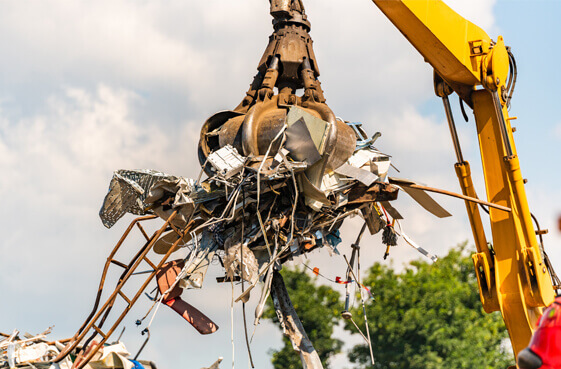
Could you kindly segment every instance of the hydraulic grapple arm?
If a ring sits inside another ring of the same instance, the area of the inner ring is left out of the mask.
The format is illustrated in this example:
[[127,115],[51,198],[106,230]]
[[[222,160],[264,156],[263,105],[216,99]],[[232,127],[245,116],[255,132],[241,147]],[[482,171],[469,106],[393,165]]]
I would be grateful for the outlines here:
[[553,302],[555,293],[550,274],[543,258],[533,225],[512,133],[507,107],[510,101],[513,63],[513,58],[500,35],[495,43],[481,28],[463,18],[440,0],[372,0],[435,70],[435,92],[443,99],[456,151],[457,161],[455,167],[464,195],[476,197],[471,177],[469,163],[463,159],[447,96],[454,91],[474,111],[488,201],[511,208],[510,212],[489,208],[493,248],[488,247],[478,207],[466,202],[467,210],[478,252],[473,257],[479,283],[481,299],[486,312],[500,310],[507,326],[515,354],[527,346],[543,307]]

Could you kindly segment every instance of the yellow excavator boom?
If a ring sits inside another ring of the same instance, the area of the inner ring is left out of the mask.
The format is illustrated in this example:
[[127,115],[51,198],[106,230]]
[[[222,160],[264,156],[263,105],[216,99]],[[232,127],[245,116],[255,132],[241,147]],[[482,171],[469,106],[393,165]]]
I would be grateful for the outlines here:
[[478,136],[488,201],[511,208],[510,212],[489,208],[490,223],[492,234],[492,245],[487,243],[480,215],[476,205],[465,202],[478,253],[473,255],[483,306],[487,312],[501,311],[510,336],[515,355],[527,346],[543,308],[553,302],[555,295],[555,288],[538,242],[532,221],[511,128],[507,107],[509,100],[507,81],[510,69],[510,55],[501,35],[494,41],[480,28],[462,17],[440,0],[372,0],[435,70],[435,90],[437,95],[443,99],[458,161],[455,166],[461,188],[465,195],[476,197],[471,177],[469,163],[463,159],[447,96],[454,91],[473,109]]

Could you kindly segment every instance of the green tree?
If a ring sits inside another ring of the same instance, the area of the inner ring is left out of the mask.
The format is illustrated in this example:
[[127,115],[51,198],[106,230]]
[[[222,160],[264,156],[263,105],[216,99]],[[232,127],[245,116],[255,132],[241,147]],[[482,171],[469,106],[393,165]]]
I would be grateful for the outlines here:
[[[405,368],[412,369],[482,369],[491,368],[504,369],[513,364],[513,356],[505,350],[507,334],[502,318],[498,313],[486,314],[483,310],[480,302],[475,274],[471,258],[465,253],[465,244],[450,251],[448,255],[431,265],[423,261],[413,261],[401,272],[397,273],[387,266],[376,263],[369,269],[368,274],[363,283],[371,288],[375,301],[368,302],[367,313],[375,360],[374,368],[381,369]],[[351,362],[358,363],[361,368],[372,368],[367,345],[354,346],[349,355]],[[359,326],[364,326],[362,311],[357,308],[352,312]],[[356,333],[356,328],[347,322],[345,329]]]
[[[316,286],[315,281],[301,269],[293,269],[284,268],[281,272],[290,298],[308,336],[313,343],[325,369],[329,368],[329,358],[340,352],[343,344],[341,340],[332,337],[334,326],[338,324],[341,311],[343,307],[340,294],[327,286]],[[284,345],[281,350],[272,352],[272,362],[275,369],[302,369],[302,364],[299,356],[294,350],[291,343],[287,337],[283,336]],[[278,320],[270,297],[263,317],[272,320],[278,324]]]

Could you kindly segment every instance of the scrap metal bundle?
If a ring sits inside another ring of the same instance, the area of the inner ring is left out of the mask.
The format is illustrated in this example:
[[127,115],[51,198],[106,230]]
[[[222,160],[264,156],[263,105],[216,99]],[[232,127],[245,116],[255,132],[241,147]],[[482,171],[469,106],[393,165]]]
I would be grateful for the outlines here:
[[[366,221],[371,233],[376,233],[386,226],[379,203],[397,199],[398,189],[387,182],[387,172],[390,166],[389,156],[378,151],[359,132],[360,125],[354,123],[354,128],[343,122],[337,121],[347,126],[345,142],[352,142],[356,147],[345,157],[338,157],[339,166],[323,173],[318,186],[313,184],[319,165],[325,168],[328,154],[323,147],[330,124],[297,107],[292,107],[266,150],[267,155],[242,156],[234,146],[226,145],[208,155],[204,169],[210,176],[201,182],[148,170],[115,172],[100,214],[104,224],[109,227],[126,212],[137,214],[155,214],[166,220],[175,211],[178,215],[170,222],[182,232],[188,229],[188,236],[180,243],[193,249],[176,274],[181,276],[178,285],[184,288],[201,288],[208,267],[215,254],[221,258],[228,279],[242,278],[252,286],[276,263],[282,263],[296,256],[324,247],[335,253],[341,240],[339,230],[345,218],[360,214]],[[178,238],[177,230],[170,230],[157,241],[154,248],[157,253],[165,254]]]
[[[368,137],[359,123],[350,123],[337,118],[327,104],[318,78],[319,70],[309,33],[311,27],[300,0],[271,1],[274,31],[258,65],[258,72],[241,103],[233,110],[219,112],[211,116],[202,126],[198,151],[199,161],[208,178],[203,181],[182,178],[148,170],[116,172],[100,213],[105,226],[110,227],[127,212],[135,214],[155,214],[166,219],[176,212],[171,224],[180,231],[172,230],[158,241],[154,248],[158,253],[165,253],[177,239],[177,234],[189,229],[188,236],[181,242],[193,248],[190,259],[178,274],[178,286],[200,288],[210,261],[216,253],[221,257],[228,278],[238,276],[254,285],[272,266],[317,248],[326,247],[334,253],[340,240],[339,229],[345,218],[359,214],[364,218],[371,233],[377,233],[386,225],[379,204],[397,199],[398,188],[388,183],[389,157],[372,147],[379,134]],[[302,96],[295,95],[298,89],[305,89]]]

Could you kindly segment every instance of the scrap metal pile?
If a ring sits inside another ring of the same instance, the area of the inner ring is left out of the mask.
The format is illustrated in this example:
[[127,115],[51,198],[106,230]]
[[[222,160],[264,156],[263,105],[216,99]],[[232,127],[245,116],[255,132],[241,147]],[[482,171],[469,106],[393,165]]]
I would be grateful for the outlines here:
[[[0,368],[57,369],[72,369],[77,363],[76,357],[68,355],[61,361],[57,363],[53,363],[53,359],[58,356],[65,346],[63,345],[69,340],[51,341],[46,338],[51,333],[52,327],[37,335],[32,335],[28,333],[21,333],[15,329],[11,334],[5,334],[0,332]],[[102,347],[85,367],[87,369],[155,369],[156,367],[154,363],[147,361],[133,359],[129,359],[130,354],[122,342],[118,341]],[[95,341],[89,348],[95,346]]]
[[0,368],[31,367],[28,363],[47,362],[59,354],[59,350],[65,347],[59,342],[47,340],[47,335],[51,332],[50,328],[38,335],[33,335],[26,333],[20,335],[19,331],[15,330],[10,334],[0,333]]
[[[182,231],[189,227],[189,233],[180,244],[192,248],[189,267],[184,268],[184,275],[179,283],[180,287],[201,288],[206,271],[215,254],[220,255],[228,278],[243,277],[252,286],[277,263],[281,264],[301,254],[323,247],[337,254],[337,246],[341,241],[339,229],[346,218],[353,215],[360,215],[366,220],[370,232],[374,234],[387,227],[379,204],[396,199],[398,190],[395,186],[385,182],[390,164],[389,157],[372,147],[373,142],[355,134],[361,130],[359,125],[348,125],[338,120],[339,127],[346,126],[346,141],[354,147],[347,155],[336,157],[340,165],[329,169],[328,155],[324,149],[329,124],[297,107],[291,107],[275,138],[270,143],[264,156],[241,156],[235,147],[227,145],[211,153],[205,160],[205,170],[210,176],[202,182],[151,171],[116,171],[101,213],[104,224],[110,228],[126,211],[137,214],[153,213],[167,220],[174,211],[178,213],[170,223]],[[176,230],[170,230],[153,246],[157,253],[165,254],[178,237]],[[319,187],[314,186],[310,179],[325,166]]]

